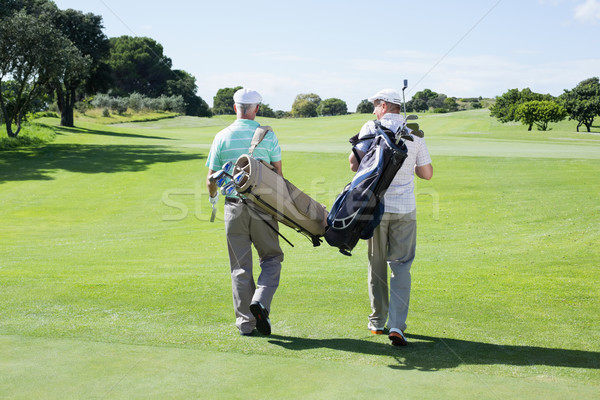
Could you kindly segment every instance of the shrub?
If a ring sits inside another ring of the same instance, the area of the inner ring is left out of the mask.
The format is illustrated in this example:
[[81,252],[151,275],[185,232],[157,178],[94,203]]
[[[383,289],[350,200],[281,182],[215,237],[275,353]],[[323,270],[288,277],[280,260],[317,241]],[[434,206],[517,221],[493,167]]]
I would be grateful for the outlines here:
[[109,95],[107,94],[97,94],[91,102],[91,105],[95,108],[109,108],[111,99]]
[[138,112],[145,108],[146,105],[144,99],[145,101],[144,96],[136,92],[131,94],[128,99],[128,106],[134,111]]
[[184,114],[186,105],[184,99],[181,95],[173,96],[168,96],[162,95],[157,98],[150,98],[138,93],[134,93],[127,97],[111,97],[107,94],[97,94],[90,103],[95,108],[100,108],[104,109],[103,116],[109,116],[108,109],[112,110],[120,115],[124,114],[129,108],[137,113],[143,110],[158,111],[169,111]]
[[110,109],[117,112],[120,115],[124,114],[127,110],[128,106],[128,101],[126,98],[116,97],[117,98],[112,98],[110,102]]

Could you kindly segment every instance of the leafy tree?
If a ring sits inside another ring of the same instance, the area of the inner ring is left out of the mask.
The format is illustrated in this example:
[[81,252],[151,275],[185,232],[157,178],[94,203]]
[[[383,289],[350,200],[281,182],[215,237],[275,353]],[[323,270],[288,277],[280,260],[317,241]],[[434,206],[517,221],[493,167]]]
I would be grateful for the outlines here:
[[566,118],[567,114],[563,107],[553,101],[545,100],[533,100],[519,105],[515,112],[515,119],[519,120],[523,124],[528,126],[528,131],[531,131],[534,123],[537,126],[538,130],[546,131],[549,123],[552,122],[559,122]]
[[163,47],[153,39],[145,37],[138,37],[122,36],[117,38],[110,38],[110,54],[108,63],[111,68],[114,82],[114,94],[119,95],[127,95],[135,92],[152,97],[157,97],[167,92],[167,80],[173,79],[172,60],[163,54]]
[[271,107],[267,104],[262,103],[259,108],[258,114],[257,115],[262,117],[275,118],[276,118],[276,114]]
[[422,99],[428,102],[437,98],[439,94],[429,89],[425,89],[422,91],[416,92],[412,97],[412,99]]
[[213,99],[213,107],[212,112],[216,115],[231,115],[235,114],[234,107],[233,109],[234,103],[233,96],[236,91],[242,88],[242,86],[237,86],[233,88],[225,88],[219,89]]
[[279,119],[284,118],[290,118],[291,116],[291,112],[287,111],[280,110],[276,110],[275,113],[275,117]]
[[36,16],[44,15],[46,17],[50,17],[59,11],[56,5],[53,1],[47,0],[0,0],[0,19],[10,16],[19,11],[24,10],[29,14]]
[[188,115],[204,117],[209,117],[213,115],[208,105],[200,96],[196,95],[197,87],[194,76],[182,70],[173,70],[173,79],[167,80],[167,95],[172,96],[180,96],[184,99],[185,105],[185,114]]
[[490,115],[497,118],[500,121],[504,123],[512,121],[517,121],[520,119],[515,117],[515,113],[518,107],[522,104],[531,101],[538,101],[547,100],[549,101],[553,99],[551,95],[544,95],[533,92],[528,88],[526,88],[521,91],[517,89],[511,89],[502,95],[503,96],[496,97],[496,101],[494,105],[490,107]]
[[575,88],[570,91],[566,89],[560,97],[561,102],[569,116],[569,119],[578,121],[577,129],[578,133],[581,125],[585,125],[588,133],[590,132],[595,116],[600,115],[600,84],[598,76],[580,82]]
[[[42,95],[46,86],[55,80],[64,73],[64,66],[72,62],[74,57],[81,57],[79,52],[70,41],[56,30],[49,14],[30,15],[24,9],[0,19],[0,107],[9,137],[16,137],[20,132],[22,120],[36,98]],[[13,93],[9,102],[3,95],[3,90],[6,86],[1,82],[9,79],[12,81],[11,86]]]
[[428,104],[426,99],[422,98],[413,98],[409,101],[407,101],[406,107],[408,112],[424,112],[428,110],[429,108]]
[[445,102],[447,98],[448,97],[444,94],[439,94],[434,98],[429,100],[427,105],[431,108],[446,108],[446,104]]
[[106,65],[102,62],[109,55],[109,40],[103,32],[102,17],[90,13],[86,14],[75,10],[69,9],[58,12],[55,22],[60,31],[71,41],[82,55],[82,57],[72,56],[70,63],[65,63],[63,72],[59,78],[54,82],[53,87],[56,93],[58,107],[61,113],[61,126],[73,126],[73,111],[75,102],[86,94],[93,93],[108,86],[109,78],[106,72]]
[[313,93],[307,94],[301,94],[297,95],[293,104],[291,112],[293,117],[317,117],[317,108],[321,102],[321,98],[317,95]]
[[317,114],[326,116],[343,115],[347,114],[347,104],[343,100],[336,98],[329,98],[321,101],[317,108]]
[[356,113],[364,113],[369,114],[373,113],[374,109],[374,105],[366,99],[363,99],[358,105],[356,111]]
[[449,111],[452,112],[458,111],[459,107],[458,102],[457,104],[457,99],[453,97],[451,98],[447,98],[449,97],[445,98],[443,103],[443,107]]

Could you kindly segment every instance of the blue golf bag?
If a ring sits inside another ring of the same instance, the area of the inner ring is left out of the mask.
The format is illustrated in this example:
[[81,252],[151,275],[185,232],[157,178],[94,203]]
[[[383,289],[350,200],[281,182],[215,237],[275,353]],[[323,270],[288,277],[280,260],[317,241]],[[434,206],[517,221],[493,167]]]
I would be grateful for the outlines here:
[[[350,256],[359,239],[368,239],[372,237],[374,229],[379,225],[384,211],[384,194],[399,170],[407,156],[408,151],[403,139],[412,140],[405,126],[395,133],[383,126],[379,121],[375,121],[376,133],[359,139],[357,135],[350,139],[355,155],[360,163],[355,176],[336,199],[327,218],[327,226],[324,237],[330,246],[337,247],[342,254]],[[360,160],[354,146],[361,141],[374,139],[368,150]]]

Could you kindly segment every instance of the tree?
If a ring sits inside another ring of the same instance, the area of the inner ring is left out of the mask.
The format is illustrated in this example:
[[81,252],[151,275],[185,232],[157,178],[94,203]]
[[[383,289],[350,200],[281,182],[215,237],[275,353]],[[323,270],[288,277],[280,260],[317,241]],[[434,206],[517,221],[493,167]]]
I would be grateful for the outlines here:
[[317,114],[319,115],[328,116],[343,115],[347,114],[347,104],[343,100],[336,98],[329,98],[321,101],[317,108]]
[[523,124],[528,126],[528,131],[531,131],[533,124],[537,125],[538,130],[547,131],[548,123],[553,122],[561,122],[567,115],[567,114],[563,107],[553,101],[545,100],[540,101],[534,100],[519,105],[515,112],[515,119],[519,120]]
[[448,97],[444,94],[439,94],[434,98],[429,100],[427,105],[431,108],[447,108],[445,102],[447,98]]
[[108,78],[103,60],[109,55],[109,40],[103,32],[102,17],[90,13],[86,14],[76,10],[68,9],[57,13],[55,24],[59,29],[74,45],[83,56],[78,57],[74,54],[71,58],[71,62],[65,63],[63,72],[53,85],[56,94],[58,106],[61,113],[61,126],[73,126],[73,111],[76,100],[84,95],[107,87]]
[[426,100],[422,98],[412,98],[411,100],[407,101],[406,106],[407,111],[410,112],[423,112],[428,111],[429,107]]
[[457,99],[453,97],[449,98],[448,97],[444,99],[443,106],[445,108],[449,111],[452,112],[458,111],[459,107],[458,102],[457,104]]
[[262,103],[261,102],[257,115],[263,117],[272,118],[276,118],[276,114],[274,110],[268,105],[270,104]]
[[196,95],[197,87],[194,76],[182,70],[173,70],[173,79],[167,80],[167,95],[172,96],[182,96],[185,103],[185,114],[188,115],[204,117],[209,117],[213,115],[208,105],[200,96]]
[[369,114],[373,113],[374,109],[374,105],[366,99],[363,99],[358,105],[356,111],[356,113],[364,113]]
[[580,82],[575,88],[570,91],[566,90],[560,97],[560,101],[568,114],[570,120],[578,120],[577,133],[582,124],[586,126],[588,132],[590,132],[595,116],[600,115],[600,82],[598,77],[594,77]]
[[[20,132],[22,120],[35,99],[42,95],[46,87],[63,73],[65,64],[72,62],[72,57],[79,56],[78,51],[66,37],[56,30],[49,14],[30,15],[25,9],[0,19],[0,107],[9,137],[16,137]],[[3,95],[3,90],[8,86],[1,83],[7,80],[11,80],[12,95],[10,100]]]
[[219,89],[213,99],[213,107],[212,112],[216,115],[231,115],[235,114],[234,107],[233,109],[234,103],[233,96],[237,90],[241,89],[243,86],[237,86],[233,88],[225,88]]
[[136,92],[151,97],[157,97],[167,92],[167,81],[175,76],[171,70],[172,60],[163,54],[163,47],[153,39],[145,37],[138,37],[123,36],[110,39],[110,55],[108,63],[111,68],[114,82],[114,94],[122,96]]
[[307,94],[301,94],[297,95],[293,104],[291,112],[293,117],[317,117],[317,108],[321,102],[321,98],[317,95],[313,93]]
[[531,101],[538,101],[547,100],[549,101],[553,99],[551,95],[544,95],[533,92],[528,88],[526,88],[521,91],[515,88],[508,91],[501,96],[497,97],[495,104],[490,107],[490,115],[497,118],[500,121],[504,123],[512,121],[517,121],[520,119],[515,117],[515,113],[518,107],[522,104]]

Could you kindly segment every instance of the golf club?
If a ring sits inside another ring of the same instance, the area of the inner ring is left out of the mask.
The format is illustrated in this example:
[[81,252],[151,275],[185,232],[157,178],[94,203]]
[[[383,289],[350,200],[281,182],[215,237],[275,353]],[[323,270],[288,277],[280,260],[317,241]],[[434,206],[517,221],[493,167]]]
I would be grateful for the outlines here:
[[217,186],[221,187],[226,183],[228,179],[232,179],[233,177],[224,170],[220,170],[212,174],[208,179],[212,182],[216,182]]
[[237,193],[235,186],[233,182],[228,182],[228,183],[224,185],[221,189],[221,194],[227,196],[236,195]]
[[228,163],[223,164],[222,169],[227,174],[231,176],[234,167],[234,163],[232,161],[226,162]]
[[241,171],[234,176],[234,181],[237,187],[238,186],[242,186],[241,182],[249,175],[244,171]]
[[216,209],[215,205],[212,205],[212,209],[210,218],[210,222],[214,222],[215,221],[217,209]]
[[406,113],[406,107],[405,94],[405,90],[408,86],[408,80],[406,79],[404,79],[402,91],[403,101],[403,108],[405,120],[405,122],[407,118]]
[[402,92],[403,104],[404,120],[402,126],[400,130],[400,134],[397,138],[396,140],[396,144],[400,144],[399,143],[401,139],[409,140],[413,140],[406,128],[407,124],[406,106],[405,95],[405,91],[408,86],[408,80],[404,78]]

